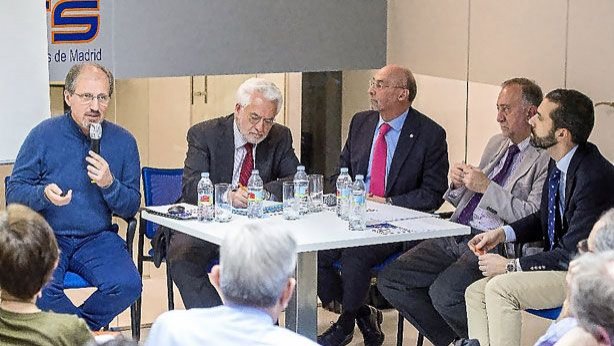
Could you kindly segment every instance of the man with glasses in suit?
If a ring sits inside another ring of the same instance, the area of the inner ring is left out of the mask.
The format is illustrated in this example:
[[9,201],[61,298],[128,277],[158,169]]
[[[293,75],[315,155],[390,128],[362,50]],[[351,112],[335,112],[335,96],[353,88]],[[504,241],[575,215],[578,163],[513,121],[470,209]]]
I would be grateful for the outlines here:
[[[299,162],[294,152],[290,129],[274,122],[283,104],[282,93],[274,83],[261,78],[250,78],[237,89],[234,113],[226,116],[198,123],[190,128],[187,135],[188,148],[182,182],[182,202],[197,204],[197,185],[202,172],[209,172],[212,183],[230,183],[236,187],[246,186],[252,170],[257,168],[264,183],[265,199],[281,200],[282,192],[282,183],[279,179],[291,179],[295,173]],[[207,273],[207,264],[218,255],[219,246],[179,232],[174,232],[171,237],[168,252],[168,260],[172,277],[179,289],[186,308],[219,306],[222,302],[218,294],[209,281]],[[231,200],[234,207],[243,208],[247,207],[247,191],[243,188],[236,188],[231,193]]]
[[[502,131],[489,140],[478,166],[464,163],[453,163],[449,173],[451,184],[444,197],[457,208],[451,217],[451,221],[471,226],[473,235],[531,214],[538,209],[543,184],[546,177],[548,157],[546,152],[535,149],[529,143],[531,128],[528,121],[535,113],[543,97],[540,86],[525,78],[513,78],[502,83],[500,92],[496,103],[497,113],[496,119]],[[472,235],[426,240],[413,248],[383,270],[378,277],[378,287],[386,299],[402,313],[404,317],[435,345],[447,345],[456,338],[467,337],[467,325],[464,301],[465,288],[481,277],[476,258],[467,245]]]
[[[397,65],[387,65],[376,72],[370,82],[368,91],[372,110],[357,113],[352,119],[347,140],[340,157],[339,167],[347,167],[351,176],[364,175],[368,199],[380,203],[385,203],[430,212],[441,206],[447,185],[448,156],[445,130],[433,120],[412,107],[417,91],[417,85],[411,70]],[[321,345],[345,345],[352,340],[355,324],[361,330],[366,346],[381,345],[385,337],[381,329],[382,312],[366,303],[371,280],[371,268],[403,248],[403,244],[395,243],[318,252],[318,294],[324,306],[336,301],[342,302],[343,312],[336,322],[317,339]],[[341,260],[342,268],[340,276],[333,264],[337,260]]]

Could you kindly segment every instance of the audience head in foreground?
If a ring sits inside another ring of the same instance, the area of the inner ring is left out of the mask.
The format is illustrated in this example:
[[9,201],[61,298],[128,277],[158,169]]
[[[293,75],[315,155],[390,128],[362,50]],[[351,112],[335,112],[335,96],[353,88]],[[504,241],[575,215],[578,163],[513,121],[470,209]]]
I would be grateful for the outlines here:
[[579,257],[571,262],[566,277],[567,284],[566,297],[560,315],[556,322],[552,324],[546,332],[535,344],[535,346],[541,346],[552,345],[570,333],[572,334],[586,334],[588,337],[588,332],[581,332],[578,327],[578,322],[574,314],[570,308],[571,294],[573,290],[573,286],[575,275],[584,271],[583,266],[579,265],[582,261],[578,260],[583,258],[582,254],[589,253],[599,253],[614,250],[614,208],[605,212],[597,221],[594,225],[587,239],[583,240],[578,243],[578,251]]
[[0,211],[0,325],[0,345],[82,345],[93,337],[84,321],[74,316],[43,312],[37,308],[35,302],[45,284],[49,281],[58,262],[59,252],[56,240],[51,228],[42,216],[25,206],[11,203],[6,210]]
[[293,276],[296,265],[296,242],[288,232],[269,227],[265,228],[255,224],[250,224],[238,230],[229,232],[222,242],[220,249],[220,265],[214,266],[211,271],[210,279],[219,292],[225,305],[246,306],[265,309],[275,321],[280,313],[286,307],[294,289],[295,283]]
[[576,316],[580,327],[573,329],[562,338],[557,345],[614,345],[614,251],[608,251],[596,254],[586,253],[573,262],[577,268],[570,284],[570,305],[572,313]]
[[220,264],[213,267],[209,276],[212,284],[218,291],[225,305],[209,308],[195,308],[184,311],[170,311],[160,315],[153,325],[147,341],[146,345],[247,345],[256,343],[260,345],[315,345],[315,343],[286,329],[273,325],[280,314],[286,307],[292,295],[295,285],[294,273],[296,264],[296,242],[287,230],[268,224],[248,224],[227,233],[220,247]]

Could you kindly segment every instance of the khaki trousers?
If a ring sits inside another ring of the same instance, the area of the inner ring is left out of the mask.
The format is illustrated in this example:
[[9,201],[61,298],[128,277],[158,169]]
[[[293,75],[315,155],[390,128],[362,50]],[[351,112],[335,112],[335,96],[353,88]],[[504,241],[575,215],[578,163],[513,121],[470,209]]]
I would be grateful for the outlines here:
[[467,309],[469,338],[478,339],[481,346],[519,346],[521,341],[521,310],[554,308],[562,305],[565,299],[566,287],[566,271],[535,271],[533,272],[518,272],[498,275],[494,277],[481,279],[468,287],[465,293]]

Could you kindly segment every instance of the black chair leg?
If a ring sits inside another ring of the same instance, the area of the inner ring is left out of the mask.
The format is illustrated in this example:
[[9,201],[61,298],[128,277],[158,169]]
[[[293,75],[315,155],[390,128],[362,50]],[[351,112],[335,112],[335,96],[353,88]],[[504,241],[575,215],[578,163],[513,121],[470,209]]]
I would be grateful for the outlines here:
[[403,342],[404,324],[404,318],[400,312],[398,314],[398,320],[397,339],[397,346],[402,346]]
[[[140,311],[138,308],[138,304],[141,302],[135,302],[130,308],[131,319],[131,323],[132,337],[135,341],[139,341],[140,339]],[[139,314],[137,319],[137,310]]]
[[[167,292],[168,310],[174,310],[174,295],[173,284],[168,257],[166,260],[166,264],[167,286]],[[166,246],[167,252],[170,247],[170,243],[171,233],[167,231],[166,238],[165,236],[166,242]]]
[[167,292],[168,298],[167,296],[168,302],[168,310],[174,310],[174,298],[173,283],[168,262],[167,260],[166,264],[167,268],[166,267],[167,281]]
[[423,346],[424,338],[424,336],[420,333],[418,333],[417,344],[417,346]]

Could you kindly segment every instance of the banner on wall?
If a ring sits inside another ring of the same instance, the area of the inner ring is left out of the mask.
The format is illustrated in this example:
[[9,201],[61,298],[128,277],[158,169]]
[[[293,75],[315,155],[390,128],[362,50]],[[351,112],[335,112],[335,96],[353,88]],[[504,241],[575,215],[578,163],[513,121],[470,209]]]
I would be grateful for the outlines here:
[[256,1],[234,0],[119,0],[46,0],[49,69],[51,81],[63,81],[69,68],[76,63],[95,62],[110,68],[118,80],[127,78],[287,72],[334,71],[378,68],[386,63],[386,1],[360,0],[260,0]]
[[97,62],[112,69],[112,11],[113,1],[91,0],[46,0],[48,48],[48,54],[47,58],[49,65],[50,81],[63,81],[68,71],[72,65],[85,62]]

